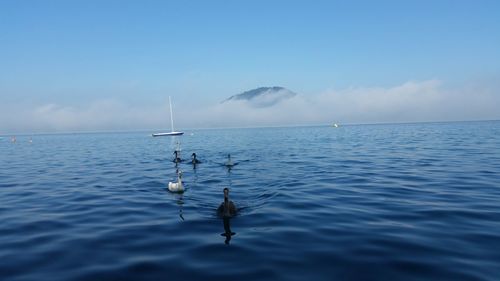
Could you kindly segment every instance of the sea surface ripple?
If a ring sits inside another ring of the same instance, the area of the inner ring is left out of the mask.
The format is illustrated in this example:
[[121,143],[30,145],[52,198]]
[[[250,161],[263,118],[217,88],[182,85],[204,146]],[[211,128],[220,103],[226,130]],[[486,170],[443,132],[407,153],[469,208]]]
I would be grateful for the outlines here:
[[[17,143],[12,143],[8,135],[0,140],[0,280],[27,280],[221,280],[225,278],[236,280],[500,280],[500,121],[483,122],[431,123],[382,125],[367,125],[277,128],[192,130],[181,137],[152,138],[147,132],[17,136]],[[233,235],[228,240],[223,219],[216,216],[216,209],[223,199],[222,190],[229,186],[231,198],[240,210],[238,215],[228,221]],[[169,193],[167,183],[176,180],[176,169],[182,170],[186,191],[182,194]],[[185,161],[176,166],[172,161],[177,140],[182,150],[181,156]],[[187,161],[194,151],[202,163],[194,167]],[[228,153],[237,164],[229,171],[224,165]]]

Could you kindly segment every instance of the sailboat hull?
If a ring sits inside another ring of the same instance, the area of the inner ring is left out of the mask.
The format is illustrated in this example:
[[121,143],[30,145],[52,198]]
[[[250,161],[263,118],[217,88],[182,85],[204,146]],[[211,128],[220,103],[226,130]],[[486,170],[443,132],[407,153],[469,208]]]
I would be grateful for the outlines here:
[[169,98],[169,102],[170,114],[171,128],[171,132],[165,133],[153,133],[152,135],[153,137],[166,136],[179,136],[185,134],[182,132],[178,132],[174,131],[173,118],[173,114],[171,100],[170,95]]
[[152,134],[153,137],[168,136],[177,136],[182,135],[185,133],[183,132],[169,132],[167,133],[156,133]]

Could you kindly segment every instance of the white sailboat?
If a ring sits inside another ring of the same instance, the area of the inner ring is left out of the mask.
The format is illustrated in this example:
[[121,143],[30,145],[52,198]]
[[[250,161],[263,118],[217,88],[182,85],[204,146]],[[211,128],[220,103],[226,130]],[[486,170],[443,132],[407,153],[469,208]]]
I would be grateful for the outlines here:
[[169,98],[170,113],[171,121],[171,132],[163,133],[153,133],[152,135],[153,137],[164,136],[175,136],[182,135],[185,133],[183,132],[177,132],[174,130],[173,119],[173,114],[171,100],[170,95]]

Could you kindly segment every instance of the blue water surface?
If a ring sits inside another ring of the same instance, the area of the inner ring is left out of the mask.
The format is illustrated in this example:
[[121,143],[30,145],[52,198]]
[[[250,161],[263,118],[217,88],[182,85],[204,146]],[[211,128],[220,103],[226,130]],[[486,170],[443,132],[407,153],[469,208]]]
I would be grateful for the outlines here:
[[[189,130],[181,137],[152,138],[148,132],[18,136],[15,144],[5,135],[0,142],[0,280],[221,280],[229,278],[233,280],[500,280],[500,122],[481,122],[368,125],[276,128]],[[230,187],[230,196],[240,210],[237,216],[225,221],[216,215],[216,209],[223,200],[223,187]],[[182,194],[169,193],[167,183],[176,180],[176,168],[182,171],[186,191]],[[180,141],[181,157],[187,160],[177,166],[172,162],[176,141]],[[193,151],[203,163],[194,167],[187,161]],[[223,165],[229,153],[236,164],[230,171]],[[225,235],[228,227],[234,235]]]

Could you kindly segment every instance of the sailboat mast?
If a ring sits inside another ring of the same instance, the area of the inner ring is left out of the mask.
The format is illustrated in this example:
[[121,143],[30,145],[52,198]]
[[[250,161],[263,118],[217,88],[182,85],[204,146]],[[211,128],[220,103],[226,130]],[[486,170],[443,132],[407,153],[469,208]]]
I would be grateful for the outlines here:
[[173,115],[171,102],[171,98],[169,95],[169,104],[170,108],[171,122],[171,131],[174,132],[173,119]]
[[169,107],[170,111],[171,127],[171,132],[166,133],[153,133],[152,135],[153,137],[164,136],[179,136],[184,134],[184,132],[176,132],[174,131],[173,118],[173,113],[171,101],[171,97],[169,95]]

